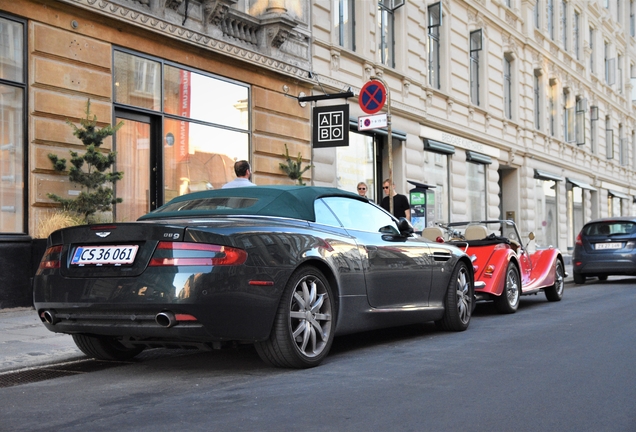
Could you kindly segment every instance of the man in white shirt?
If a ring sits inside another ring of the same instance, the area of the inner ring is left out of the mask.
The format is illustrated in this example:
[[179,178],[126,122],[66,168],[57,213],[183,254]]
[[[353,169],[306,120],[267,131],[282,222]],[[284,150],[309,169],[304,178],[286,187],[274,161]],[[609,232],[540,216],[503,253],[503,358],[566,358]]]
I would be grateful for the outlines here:
[[251,186],[257,186],[249,180],[251,175],[251,168],[248,162],[244,160],[241,160],[234,163],[234,170],[237,177],[236,179],[222,186],[222,189],[231,188]]

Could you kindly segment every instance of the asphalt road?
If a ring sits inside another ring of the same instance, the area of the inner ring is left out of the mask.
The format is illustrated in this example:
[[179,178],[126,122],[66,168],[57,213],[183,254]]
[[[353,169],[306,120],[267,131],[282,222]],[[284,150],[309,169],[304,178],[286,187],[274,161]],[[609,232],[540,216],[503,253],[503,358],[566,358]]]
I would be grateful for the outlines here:
[[112,364],[99,370],[0,389],[0,431],[177,431],[363,431],[636,431],[636,278],[611,278],[606,282],[567,287],[562,302],[548,303],[543,295],[522,298],[519,311],[513,315],[498,315],[491,305],[479,305],[468,331],[461,333],[438,332],[431,323],[337,338],[329,358],[319,367],[309,370],[285,370],[266,367],[250,347],[214,352],[150,351],[133,363]]

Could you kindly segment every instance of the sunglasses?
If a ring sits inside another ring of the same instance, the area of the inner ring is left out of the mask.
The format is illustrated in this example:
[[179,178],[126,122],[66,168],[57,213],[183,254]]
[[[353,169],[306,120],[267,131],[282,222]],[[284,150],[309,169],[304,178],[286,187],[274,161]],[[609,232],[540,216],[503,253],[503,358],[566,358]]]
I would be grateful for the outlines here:
[[389,189],[389,187],[387,186],[383,186],[383,189]]
[[365,190],[367,189],[363,187],[359,187],[358,190]]

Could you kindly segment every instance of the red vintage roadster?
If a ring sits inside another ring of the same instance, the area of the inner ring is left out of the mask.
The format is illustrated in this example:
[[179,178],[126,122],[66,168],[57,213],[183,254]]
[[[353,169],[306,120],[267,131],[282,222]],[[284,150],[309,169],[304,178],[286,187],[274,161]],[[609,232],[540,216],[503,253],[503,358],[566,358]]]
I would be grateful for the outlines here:
[[[516,224],[510,220],[489,220],[485,221],[457,222],[425,228],[421,235],[433,241],[449,243],[464,249],[473,261],[475,280],[475,301],[493,301],[499,313],[515,313],[518,307],[520,296],[534,294],[543,291],[549,301],[560,301],[563,297],[565,272],[562,255],[558,249],[551,247],[530,253],[522,242]],[[534,233],[528,235],[529,241],[534,240]]]

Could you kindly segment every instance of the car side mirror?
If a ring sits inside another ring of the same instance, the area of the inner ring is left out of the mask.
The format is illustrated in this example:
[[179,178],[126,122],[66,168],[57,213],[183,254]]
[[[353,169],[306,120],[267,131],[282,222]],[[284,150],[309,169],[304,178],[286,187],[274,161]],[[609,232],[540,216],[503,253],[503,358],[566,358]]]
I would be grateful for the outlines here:
[[414,233],[414,229],[412,225],[409,220],[403,217],[400,217],[398,223],[398,228],[400,232],[401,235],[405,236],[409,236],[413,234]]

